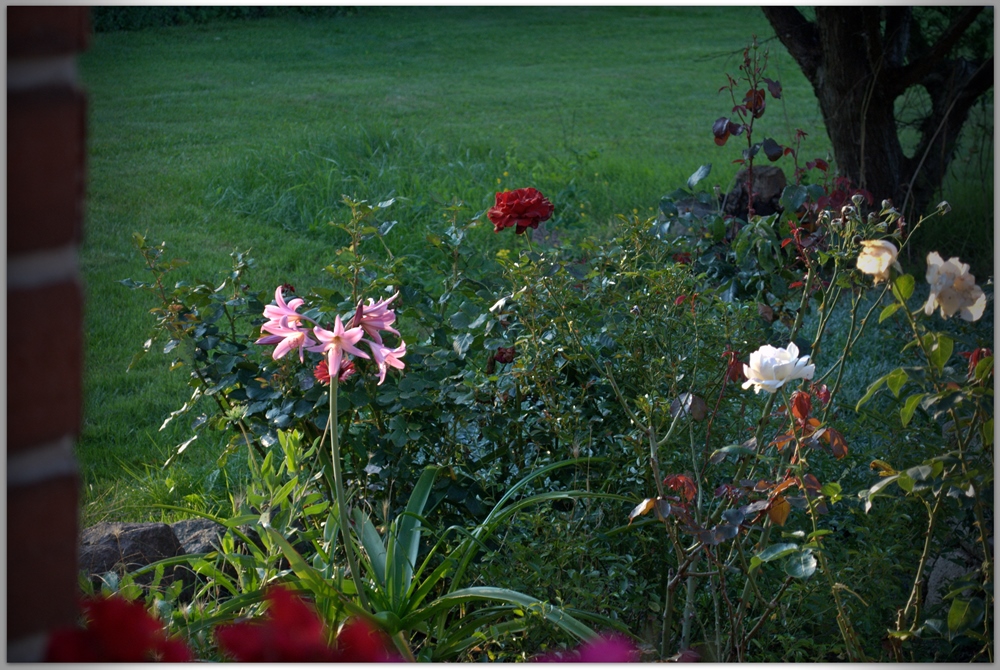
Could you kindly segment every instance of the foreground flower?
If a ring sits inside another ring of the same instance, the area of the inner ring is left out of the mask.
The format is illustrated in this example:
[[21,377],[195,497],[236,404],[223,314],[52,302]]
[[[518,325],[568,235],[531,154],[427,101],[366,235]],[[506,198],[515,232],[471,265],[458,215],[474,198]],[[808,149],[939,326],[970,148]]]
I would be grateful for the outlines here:
[[536,658],[535,662],[552,663],[570,662],[587,663],[618,663],[637,662],[639,658],[639,651],[629,639],[617,634],[601,635],[580,645],[576,650],[550,653]]
[[930,294],[924,306],[924,313],[929,316],[934,312],[935,308],[939,308],[943,318],[949,318],[957,312],[966,321],[975,321],[981,317],[985,308],[986,300],[984,292],[976,285],[974,276],[969,271],[969,265],[961,262],[956,256],[944,261],[937,252],[931,252],[927,257],[927,271],[926,278],[930,286]]
[[49,639],[46,662],[75,662],[79,663],[120,662],[138,663],[152,661],[175,662],[185,662],[193,660],[193,654],[182,640],[166,638],[163,624],[150,614],[140,601],[128,601],[118,595],[108,598],[95,597],[82,601],[82,609],[87,622],[85,628],[70,628],[53,631]]
[[311,351],[325,353],[328,359],[328,370],[340,370],[341,360],[345,352],[368,360],[369,356],[355,346],[365,333],[360,327],[345,329],[339,316],[335,316],[334,331],[329,331],[319,326],[313,327],[313,332],[321,344],[307,348]]
[[902,269],[897,260],[898,251],[895,245],[885,240],[866,240],[861,242],[863,248],[857,259],[857,268],[862,272],[873,276],[875,284],[888,280],[890,267],[895,266],[901,273]]
[[390,662],[400,660],[390,652],[389,642],[384,635],[360,619],[347,623],[337,636],[336,648],[330,646],[325,625],[321,617],[311,606],[288,589],[278,586],[268,590],[266,597],[268,604],[267,614],[264,618],[217,627],[215,633],[220,649],[230,657],[239,662]]
[[495,226],[494,232],[498,232],[508,227],[515,227],[515,234],[522,234],[528,227],[537,228],[540,223],[549,219],[554,211],[553,204],[537,190],[531,187],[496,193],[495,206],[488,210],[487,215],[489,219]]
[[787,382],[799,379],[812,379],[815,371],[815,365],[809,363],[809,356],[798,357],[799,351],[795,342],[790,342],[787,348],[777,348],[766,344],[750,355],[750,363],[742,367],[747,380],[742,386],[744,390],[754,385],[755,394],[763,390],[773,394]]

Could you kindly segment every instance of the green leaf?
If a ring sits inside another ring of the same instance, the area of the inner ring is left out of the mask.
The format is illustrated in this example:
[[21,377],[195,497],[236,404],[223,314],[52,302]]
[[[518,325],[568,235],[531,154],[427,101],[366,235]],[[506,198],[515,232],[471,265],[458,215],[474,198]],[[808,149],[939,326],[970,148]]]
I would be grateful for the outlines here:
[[792,554],[788,557],[784,564],[784,571],[791,577],[799,579],[807,579],[815,573],[817,565],[817,561],[811,550],[803,550]]
[[868,402],[871,398],[877,392],[879,388],[887,382],[888,375],[886,375],[874,381],[868,388],[865,394],[857,403],[855,409],[856,412],[860,410],[861,406]]
[[952,355],[954,344],[953,340],[947,336],[939,333],[935,336],[935,341],[929,352],[930,361],[939,371],[943,371],[945,365]]
[[911,420],[914,413],[921,401],[927,394],[925,393],[917,393],[908,397],[904,405],[900,410],[900,416],[903,427],[906,427]]
[[983,601],[979,598],[973,598],[969,599],[957,599],[953,600],[947,616],[947,623],[949,632],[954,635],[963,631],[976,625],[981,621],[984,614],[984,608]]
[[453,341],[453,349],[460,359],[464,359],[465,355],[474,339],[473,335],[469,333],[464,333],[457,336]]
[[883,309],[880,314],[878,322],[881,323],[895,314],[902,306],[900,303],[892,303]]
[[777,543],[766,548],[756,556],[763,562],[768,562],[788,555],[799,550],[798,545],[793,543]]
[[912,294],[915,286],[915,280],[913,276],[908,274],[904,274],[896,278],[892,285],[892,289],[893,293],[901,302],[905,303]]
[[897,368],[887,375],[886,382],[895,397],[898,398],[901,389],[908,379],[907,373],[901,368]]
[[701,166],[691,175],[687,181],[687,185],[689,189],[693,190],[696,184],[708,176],[712,167],[711,163],[709,163]]
[[780,203],[786,212],[796,212],[805,202],[808,195],[806,188],[800,185],[791,185],[785,187],[780,198]]

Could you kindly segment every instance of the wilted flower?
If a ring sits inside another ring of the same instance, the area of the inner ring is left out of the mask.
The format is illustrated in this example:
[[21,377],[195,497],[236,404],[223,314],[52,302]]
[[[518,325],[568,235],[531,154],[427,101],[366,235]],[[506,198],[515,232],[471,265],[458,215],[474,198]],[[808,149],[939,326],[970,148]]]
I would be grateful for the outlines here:
[[152,661],[175,662],[187,662],[193,659],[192,652],[182,640],[167,638],[163,624],[150,614],[141,601],[128,601],[118,595],[107,598],[97,597],[84,600],[81,604],[87,622],[85,628],[68,628],[54,631],[49,638],[46,662],[74,662],[78,663],[121,662],[135,663]]
[[530,187],[496,193],[495,205],[487,211],[488,219],[496,226],[494,232],[498,232],[508,227],[516,227],[515,234],[522,234],[528,227],[537,228],[540,223],[549,219],[554,211],[554,205],[536,189]]
[[936,251],[927,255],[927,271],[926,278],[930,286],[930,294],[924,306],[924,311],[929,317],[938,306],[943,318],[949,318],[957,312],[966,321],[975,321],[981,317],[985,308],[986,300],[984,292],[976,285],[974,276],[969,271],[969,265],[961,262],[956,256],[944,261]]
[[894,244],[886,240],[865,240],[860,243],[864,246],[857,259],[857,268],[862,272],[873,276],[875,284],[889,280],[889,268],[894,265],[898,270],[903,271],[897,260],[898,250]]
[[756,394],[763,390],[773,394],[787,382],[799,379],[812,379],[815,371],[815,365],[809,363],[809,356],[798,357],[799,351],[795,342],[790,342],[787,348],[777,348],[770,345],[764,345],[750,355],[750,363],[742,367],[747,380],[742,386],[743,390],[753,386]]
[[[324,357],[314,370],[314,376],[319,383],[326,385],[330,384],[330,378],[328,361]],[[352,360],[342,359],[338,380],[341,383],[347,380],[350,376],[354,374],[356,368]]]
[[395,313],[387,307],[400,294],[397,292],[390,297],[375,304],[372,299],[368,299],[369,304],[365,306],[359,304],[351,321],[351,327],[361,327],[377,344],[382,344],[382,339],[379,331],[384,330],[398,336],[400,334],[390,326],[395,320]]

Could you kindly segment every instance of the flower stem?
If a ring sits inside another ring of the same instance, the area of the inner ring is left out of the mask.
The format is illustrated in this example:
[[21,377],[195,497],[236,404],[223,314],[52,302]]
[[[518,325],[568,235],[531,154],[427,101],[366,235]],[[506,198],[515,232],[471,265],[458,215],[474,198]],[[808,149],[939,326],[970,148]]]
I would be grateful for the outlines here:
[[331,366],[329,413],[328,427],[331,435],[331,454],[336,498],[340,517],[340,532],[350,571],[362,606],[368,609],[369,605],[354,552],[353,540],[349,531],[350,527],[346,496],[344,488],[342,466],[337,423],[337,411],[338,378],[337,373]]

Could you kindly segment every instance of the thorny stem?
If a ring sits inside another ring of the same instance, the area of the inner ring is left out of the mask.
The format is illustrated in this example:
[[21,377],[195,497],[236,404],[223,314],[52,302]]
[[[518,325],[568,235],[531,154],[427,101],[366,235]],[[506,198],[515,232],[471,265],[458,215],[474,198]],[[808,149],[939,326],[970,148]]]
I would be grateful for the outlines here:
[[937,514],[944,496],[943,488],[935,498],[935,503],[932,509],[927,501],[923,501],[928,512],[928,523],[923,550],[918,565],[912,590],[906,606],[900,613],[897,622],[897,630],[902,630],[909,618],[909,613],[913,610],[913,619],[910,631],[914,630],[919,622],[920,608],[920,593],[923,582],[923,573],[929,556],[933,534],[937,519]]

